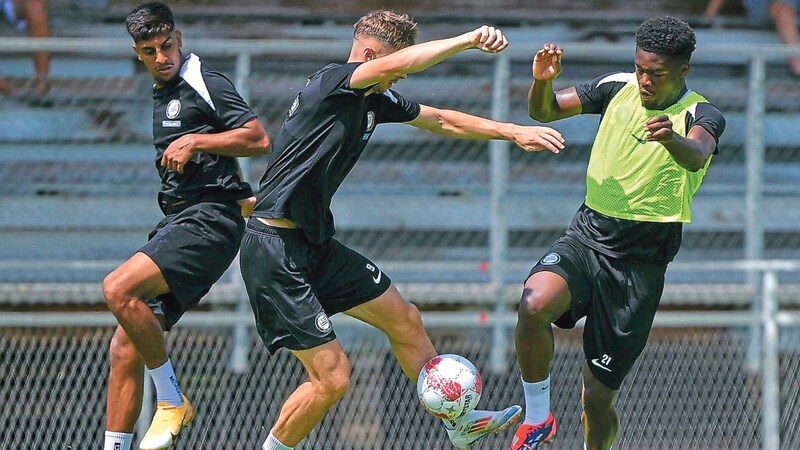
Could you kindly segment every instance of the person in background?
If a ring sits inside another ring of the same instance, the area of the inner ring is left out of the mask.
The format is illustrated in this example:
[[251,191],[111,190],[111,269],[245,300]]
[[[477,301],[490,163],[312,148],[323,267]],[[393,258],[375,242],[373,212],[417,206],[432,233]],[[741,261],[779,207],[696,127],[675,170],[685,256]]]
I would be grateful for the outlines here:
[[[800,34],[798,30],[798,8],[800,8],[800,0],[742,0],[748,17],[755,19],[765,19],[770,16],[781,42],[788,45],[800,45]],[[719,13],[726,0],[710,0],[704,13],[705,17],[714,17]],[[787,61],[791,76],[796,79],[800,79],[800,55],[789,57]]]
[[[27,30],[30,37],[50,37],[50,32],[46,8],[44,0],[0,0],[0,13],[16,30]],[[49,88],[48,80],[50,57],[50,53],[45,51],[37,51],[32,53],[36,77],[33,84],[34,93],[40,96],[46,94]],[[0,77],[0,93],[11,95],[13,91],[8,81]]]

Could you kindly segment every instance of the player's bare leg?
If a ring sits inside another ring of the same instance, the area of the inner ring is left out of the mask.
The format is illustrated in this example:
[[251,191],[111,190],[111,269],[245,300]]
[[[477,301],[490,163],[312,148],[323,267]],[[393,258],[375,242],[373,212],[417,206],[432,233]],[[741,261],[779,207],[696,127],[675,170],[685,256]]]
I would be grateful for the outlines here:
[[114,334],[110,347],[110,368],[108,386],[106,429],[113,432],[119,432],[132,433],[141,410],[143,393],[144,371],[144,363],[122,328],[118,326]]
[[107,389],[106,422],[105,442],[104,449],[130,450],[133,439],[133,432],[136,421],[140,413],[143,399],[144,363],[122,328],[118,326],[110,344],[109,355],[110,370]]
[[571,300],[570,292],[565,280],[560,276],[554,273],[544,271],[535,273],[526,281],[518,312],[518,320],[515,336],[516,351],[523,380],[530,382],[542,381],[549,376],[550,366],[554,352],[554,341],[551,323],[568,310]]
[[169,288],[157,265],[145,254],[138,252],[106,277],[103,283],[103,291],[109,310],[113,313],[147,366],[153,368],[163,365],[167,360],[162,326],[156,316],[146,303],[146,300],[168,292]]
[[416,307],[402,298],[393,284],[387,291],[377,298],[346,311],[345,314],[369,324],[381,330],[388,338],[394,353],[403,371],[412,382],[416,383],[420,370],[431,359],[438,355],[423,326],[420,313]]
[[[347,314],[379,329],[388,337],[394,353],[404,372],[412,382],[416,383],[422,367],[438,353],[428,337],[423,325],[420,313],[414,305],[406,301],[392,285],[386,292],[377,298],[345,312]],[[449,438],[455,447],[464,449],[482,437],[505,429],[520,418],[521,408],[515,405],[500,411],[473,410],[457,421],[443,420]]]
[[613,390],[602,384],[591,372],[587,364],[583,366],[583,375],[582,404],[583,408],[581,419],[584,431],[584,438],[587,450],[610,450],[619,428],[619,419],[614,406],[614,401],[618,391]]
[[550,411],[549,374],[554,352],[554,341],[551,323],[568,310],[571,300],[570,292],[566,281],[560,276],[554,273],[543,271],[534,274],[526,280],[518,312],[518,320],[515,337],[516,350],[526,398],[525,420],[518,428],[511,446],[513,450],[524,448],[537,449],[540,444],[554,439],[558,426]]
[[309,380],[303,383],[291,394],[282,407],[277,421],[272,429],[270,438],[274,437],[283,445],[292,448],[305,438],[322,419],[329,409],[339,401],[349,390],[350,380],[350,369],[348,360],[337,339],[309,350],[291,351],[302,362],[309,376]]
[[[121,348],[131,343],[142,361],[147,366],[155,384],[158,402],[156,412],[152,422],[140,445],[142,449],[157,449],[168,448],[183,426],[187,425],[193,418],[193,407],[180,391],[171,363],[166,354],[162,323],[145,302],[148,299],[169,292],[169,287],[155,262],[146,255],[140,251],[106,277],[103,283],[103,292],[109,309],[116,317],[127,338],[125,342],[117,340],[121,347],[111,349],[120,351],[120,356],[127,358],[128,365],[123,364],[126,370],[132,370],[137,363],[131,361],[129,350]],[[134,380],[125,379],[125,373],[111,373],[109,389],[116,387],[132,388],[131,383],[141,384]],[[111,400],[117,393],[109,391],[109,406],[115,409],[118,405],[111,405]],[[124,422],[130,412],[120,413],[120,422]],[[135,410],[140,410],[141,394],[139,394],[138,406]],[[115,339],[120,337],[115,332]]]

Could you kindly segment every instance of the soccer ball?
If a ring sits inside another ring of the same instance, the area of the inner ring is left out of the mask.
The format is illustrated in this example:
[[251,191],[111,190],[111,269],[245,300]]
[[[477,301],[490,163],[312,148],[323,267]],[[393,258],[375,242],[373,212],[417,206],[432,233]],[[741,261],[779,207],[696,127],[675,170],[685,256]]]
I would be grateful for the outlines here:
[[459,355],[451,354],[443,354],[435,357],[426,363],[420,372],[417,384],[417,392],[419,400],[427,412],[439,418],[455,420],[462,417],[474,409],[480,400],[482,389],[482,382],[481,375],[473,364],[467,359]]

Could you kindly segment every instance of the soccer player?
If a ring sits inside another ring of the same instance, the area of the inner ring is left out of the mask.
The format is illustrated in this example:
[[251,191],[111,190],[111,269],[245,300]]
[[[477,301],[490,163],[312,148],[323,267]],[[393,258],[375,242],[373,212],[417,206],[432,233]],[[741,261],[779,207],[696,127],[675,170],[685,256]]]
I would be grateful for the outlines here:
[[227,78],[214,70],[194,54],[184,55],[181,50],[183,36],[175,27],[171,9],[160,3],[147,3],[137,7],[127,16],[126,27],[134,42],[134,51],[154,80],[153,134],[156,151],[155,163],[161,179],[158,203],[165,216],[150,234],[148,242],[103,281],[103,291],[108,306],[119,322],[110,346],[110,366],[105,450],[129,450],[131,443],[132,431],[141,409],[144,365],[156,387],[157,408],[152,424],[140,443],[141,449],[167,449],[182,427],[193,419],[193,407],[181,391],[165,346],[163,331],[169,331],[184,313],[195,306],[229,266],[238,251],[245,225],[242,215],[252,195],[251,187],[242,180],[235,157],[265,154],[271,147],[267,135],[254,114]]
[[[438,109],[412,102],[389,88],[392,84],[465,50],[476,49],[490,53],[500,52],[509,45],[501,30],[486,26],[455,37],[414,45],[417,25],[407,16],[383,10],[369,13],[357,21],[347,64],[330,64],[310,76],[292,104],[278,134],[261,181],[256,204],[242,242],[241,268],[260,336],[271,353],[286,347],[302,362],[310,377],[288,397],[262,449],[269,450],[294,448],[348,390],[350,379],[349,363],[328,318],[340,311],[384,331],[404,372],[414,382],[422,366],[437,354],[424,329],[417,308],[403,299],[388,278],[373,262],[334,239],[334,220],[330,209],[331,199],[363,151],[378,123],[400,122],[456,138],[510,140],[526,151],[548,150],[558,152],[564,141],[556,130],[544,127],[525,127],[493,121],[455,111]],[[519,418],[521,407],[513,406],[502,411],[474,411],[457,422],[446,422],[448,436],[456,447],[464,448],[482,436],[503,429]]]
[[665,270],[680,248],[682,224],[691,221],[690,206],[726,125],[722,114],[702,96],[688,88],[685,81],[696,41],[694,31],[682,20],[672,17],[659,17],[645,21],[636,31],[635,71],[604,74],[589,82],[554,92],[551,84],[561,71],[562,48],[548,43],[534,55],[533,81],[528,94],[529,116],[544,123],[580,114],[601,114],[600,124],[589,159],[586,197],[566,232],[535,265],[525,283],[519,308],[515,342],[525,396],[525,417],[510,446],[514,450],[533,450],[554,437],[558,426],[550,410],[550,366],[554,350],[551,322],[562,328],[572,328],[581,317],[586,317],[583,339],[584,355],[582,396],[584,437],[587,450],[610,449],[620,424],[613,403],[623,380],[644,348],[663,289]]

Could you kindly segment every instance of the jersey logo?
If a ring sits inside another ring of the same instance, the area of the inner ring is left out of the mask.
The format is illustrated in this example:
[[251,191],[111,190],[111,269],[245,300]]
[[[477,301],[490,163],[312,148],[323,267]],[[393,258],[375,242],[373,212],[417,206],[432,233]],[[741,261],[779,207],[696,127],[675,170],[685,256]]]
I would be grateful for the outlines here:
[[177,99],[172,99],[168,104],[166,108],[166,117],[169,119],[175,119],[179,114],[181,110],[181,102]]
[[383,94],[384,95],[390,99],[393,103],[398,104],[399,104],[399,100],[397,98],[390,90],[386,90]]
[[543,265],[552,265],[556,264],[560,262],[560,257],[561,256],[556,253],[550,253],[548,254],[542,258],[541,263]]
[[299,94],[298,94],[291,106],[288,112],[288,116],[290,117],[294,115],[299,106]]
[[631,136],[633,136],[635,140],[641,144],[647,144],[648,142],[646,139],[638,137],[633,133],[631,131]]
[[366,132],[368,132],[372,131],[375,125],[375,113],[372,111],[368,111],[367,115]]
[[181,121],[179,120],[163,120],[162,123],[162,127],[165,128],[180,128],[181,126]]
[[373,265],[368,263],[366,266],[367,270],[368,270],[374,273],[377,272],[377,275],[373,276],[372,278],[375,284],[379,284],[381,280],[382,276],[382,272],[378,268]]
[[331,323],[328,317],[324,312],[320,312],[317,316],[315,320],[315,325],[317,329],[321,332],[328,332],[331,328]]

